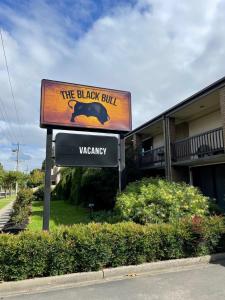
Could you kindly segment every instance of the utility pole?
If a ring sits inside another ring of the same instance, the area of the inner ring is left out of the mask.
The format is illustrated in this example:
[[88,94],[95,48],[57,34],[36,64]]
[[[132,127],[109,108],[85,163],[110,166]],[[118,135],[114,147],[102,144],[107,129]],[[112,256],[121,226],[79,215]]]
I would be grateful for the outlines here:
[[18,173],[19,169],[19,157],[20,145],[21,144],[17,143],[17,149],[16,154],[17,152],[16,161],[16,170]]
[[[19,158],[20,148],[20,144],[19,142],[16,144],[17,148],[12,150],[12,152],[16,153],[16,170],[18,173],[19,169]],[[18,192],[18,183],[16,180],[16,196]]]

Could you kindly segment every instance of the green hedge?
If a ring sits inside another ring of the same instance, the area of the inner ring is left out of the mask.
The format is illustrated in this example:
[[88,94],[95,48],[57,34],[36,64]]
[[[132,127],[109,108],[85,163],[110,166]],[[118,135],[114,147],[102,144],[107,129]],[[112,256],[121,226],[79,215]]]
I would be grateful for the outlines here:
[[171,259],[201,255],[224,251],[225,247],[224,242],[224,236],[225,230],[224,219],[220,217],[211,217],[209,218],[195,218],[191,221],[187,220],[175,225],[161,224],[141,225],[129,222],[128,223],[106,224],[93,223],[86,225],[75,225],[71,227],[62,227],[57,230],[50,233],[44,232],[23,232],[18,235],[0,234],[0,280],[6,281],[70,273],[75,272],[98,270],[105,267],[112,267],[144,263],[153,261]]
[[17,225],[21,225],[27,222],[29,217],[31,213],[31,204],[33,199],[34,199],[32,190],[30,189],[21,189],[18,193],[15,201],[13,207],[13,212],[11,216],[11,222]]

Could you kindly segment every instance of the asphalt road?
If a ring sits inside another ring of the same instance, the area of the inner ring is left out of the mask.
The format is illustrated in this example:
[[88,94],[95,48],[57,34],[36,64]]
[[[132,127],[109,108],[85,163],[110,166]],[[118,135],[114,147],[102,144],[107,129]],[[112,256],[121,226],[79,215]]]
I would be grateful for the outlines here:
[[41,293],[19,295],[15,296],[0,297],[1,300],[5,299],[10,300],[48,300],[52,299],[57,300],[108,300],[126,299],[133,300],[141,299],[160,300],[185,300],[190,299],[203,300],[225,300],[225,263],[213,264],[194,267],[168,273],[132,277],[127,279],[101,282],[101,283],[81,285],[69,288],[63,287],[59,289],[45,291]]

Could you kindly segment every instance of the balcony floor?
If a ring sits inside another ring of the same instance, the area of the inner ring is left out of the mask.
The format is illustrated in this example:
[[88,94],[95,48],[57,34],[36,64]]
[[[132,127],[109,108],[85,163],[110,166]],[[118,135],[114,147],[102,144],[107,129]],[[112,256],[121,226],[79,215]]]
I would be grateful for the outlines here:
[[182,160],[176,162],[172,162],[172,166],[198,166],[217,163],[225,163],[225,154],[216,154],[218,155],[213,155],[207,156],[200,158],[194,158],[190,159]]
[[162,162],[158,163],[155,163],[150,165],[142,166],[140,168],[141,170],[145,170],[149,169],[147,170],[152,169],[164,169],[165,167],[165,162],[160,163]]

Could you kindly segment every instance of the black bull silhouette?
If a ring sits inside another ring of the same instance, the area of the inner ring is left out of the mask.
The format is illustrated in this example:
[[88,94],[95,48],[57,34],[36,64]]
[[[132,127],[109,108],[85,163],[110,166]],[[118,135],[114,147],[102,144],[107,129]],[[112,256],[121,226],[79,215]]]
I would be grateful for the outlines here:
[[[96,117],[99,121],[100,123],[104,125],[104,123],[110,119],[107,112],[106,108],[101,104],[97,102],[86,103],[80,102],[76,100],[71,100],[69,101],[68,102],[68,106],[74,110],[71,116],[71,122],[75,122],[75,118],[80,115],[84,115],[88,117],[91,116]],[[74,106],[74,107],[70,105],[70,102],[76,102]]]

